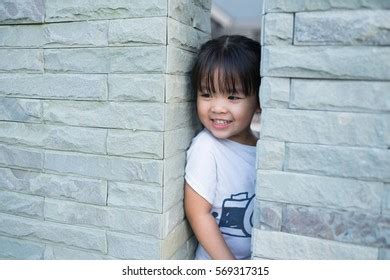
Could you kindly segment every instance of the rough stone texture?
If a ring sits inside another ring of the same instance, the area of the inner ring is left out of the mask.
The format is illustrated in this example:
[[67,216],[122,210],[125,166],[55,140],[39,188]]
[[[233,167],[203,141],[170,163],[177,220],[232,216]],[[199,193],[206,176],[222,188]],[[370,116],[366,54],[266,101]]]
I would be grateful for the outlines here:
[[294,15],[285,13],[269,13],[264,16],[264,25],[263,29],[264,31],[262,34],[263,45],[291,45],[293,42],[293,29]]
[[194,104],[187,102],[181,103],[171,103],[165,104],[164,109],[165,130],[168,131],[180,128],[187,127],[195,127],[194,120],[195,111]]
[[366,111],[370,112],[375,111],[390,111],[390,100],[387,93],[390,92],[390,82],[368,81],[348,81],[326,80],[318,80],[292,79],[291,84],[291,96],[290,107],[294,108],[320,110],[341,111]]
[[390,249],[380,249],[379,251],[379,255],[378,259],[383,260],[390,260]]
[[363,212],[338,211],[319,208],[304,207],[297,206],[287,206],[283,216],[282,231],[302,235],[326,239],[334,240],[347,243],[351,243],[374,247],[381,247],[388,246],[390,241],[390,218],[367,214]]
[[208,8],[204,8],[198,5],[194,5],[197,0],[171,0],[168,9],[168,16],[183,23],[187,25],[203,31],[209,34],[211,33],[210,12]]
[[348,9],[352,10],[357,9],[390,9],[390,3],[386,0],[373,0],[375,1],[367,0],[323,0],[319,1],[303,0],[296,1],[288,0],[271,0],[273,1],[265,0],[265,12],[293,12],[310,11],[325,10]]
[[0,227],[0,234],[5,235],[12,236],[16,238],[27,238],[33,241],[48,241],[70,246],[103,252],[107,252],[106,235],[104,231],[95,229],[90,229],[67,225],[49,222],[42,223],[41,221],[13,216],[12,215],[0,214],[0,223],[3,227]]
[[0,144],[0,164],[11,167],[14,166],[18,167],[22,167],[34,169],[42,169],[44,156],[42,152],[38,150],[34,149],[25,148],[16,146],[6,145]]
[[263,200],[267,200],[296,205],[303,205],[355,211],[368,212],[374,214],[379,215],[380,211],[380,202],[384,193],[383,183],[340,178],[335,178],[303,174],[267,170],[258,170],[258,180],[257,197]]
[[44,0],[5,0],[0,3],[0,24],[8,24],[31,23],[43,23],[45,15]]
[[131,184],[119,182],[111,182],[111,180],[108,184],[108,188],[107,205],[109,206],[127,208],[153,212],[162,213],[162,205],[163,189],[159,186],[135,184]]
[[[129,47],[107,48],[91,48],[69,49],[56,50],[56,49],[44,49],[45,71],[51,72],[74,73],[126,73],[161,72],[165,71],[166,59],[165,53],[167,49],[163,46],[147,46],[143,47]],[[0,63],[0,70],[2,69]]]
[[46,246],[44,253],[44,259],[47,260],[111,260],[115,258],[110,257],[107,255],[99,254],[75,249],[71,248],[57,246],[47,245]]
[[168,47],[167,52],[167,72],[170,74],[184,74],[189,73],[192,69],[193,62],[195,58],[195,54],[191,52],[174,47]]
[[182,244],[186,244],[186,242],[189,238],[191,236],[192,232],[190,227],[186,221],[184,221],[179,225],[174,229],[174,230],[164,241],[164,242],[162,246],[162,250],[163,258],[167,259],[171,258],[174,253],[180,249],[180,245]]
[[40,219],[43,219],[43,214],[44,198],[42,197],[16,193],[7,191],[0,191],[0,212],[3,212],[14,215],[23,216]]
[[384,189],[385,193],[383,197],[382,204],[382,211],[383,215],[390,216],[390,184],[385,184],[385,185]]
[[46,3],[46,15],[45,22],[58,21],[75,21],[95,19],[113,19],[118,18],[141,17],[162,16],[166,16],[167,12],[167,2],[164,0],[139,1],[135,0],[97,0],[93,1],[83,0],[69,0],[65,1],[61,0],[48,0]]
[[[334,44],[351,45],[390,45],[390,23],[388,19],[390,16],[390,11],[380,10],[362,10],[358,11],[338,11],[303,13],[296,13],[295,18],[294,45],[330,45]],[[353,28],[344,28],[347,26],[353,26]]]
[[103,229],[125,232],[132,234],[150,236],[161,238],[162,236],[162,228],[161,215],[145,212],[126,209],[120,209],[116,208],[83,204],[72,202],[67,202],[59,200],[45,199],[45,220],[49,220],[67,224],[83,226],[91,226]]
[[254,233],[253,256],[275,259],[297,259],[301,260],[306,259],[338,260],[349,259],[362,260],[377,259],[378,253],[378,248],[367,247],[320,239],[290,234],[282,232],[268,231],[261,231],[255,228]]
[[[283,208],[282,204],[267,201],[256,199],[255,208],[253,219],[253,224],[255,228],[263,230],[269,230],[280,231],[282,223],[282,214]],[[259,191],[257,191],[257,197],[259,197]]]
[[267,139],[290,142],[309,143],[333,145],[368,146],[373,147],[386,148],[385,137],[385,120],[382,115],[378,114],[349,113],[341,112],[330,112],[277,109],[269,109],[263,110],[262,115],[261,134],[263,139]]
[[274,107],[280,108],[286,108],[289,106],[290,92],[290,79],[286,78],[278,78],[264,77],[261,79],[260,94],[260,102],[262,108],[276,108]]
[[191,141],[195,134],[193,130],[187,127],[178,129],[174,130],[168,131],[164,134],[164,143],[170,143],[170,145],[164,145],[164,153],[165,157],[170,157],[175,155],[179,153],[185,152],[188,148],[191,142]]
[[46,122],[59,123],[80,126],[116,128],[131,129],[138,129],[158,131],[163,131],[164,127],[163,104],[157,103],[129,103],[103,102],[63,101],[44,101],[43,107],[44,113],[43,117]]
[[92,22],[73,22],[56,24],[36,25],[26,25],[0,26],[0,46],[5,47],[41,47],[45,48],[62,47],[92,47],[107,46],[108,44],[107,36],[108,32],[108,25],[106,21],[96,21]]
[[190,86],[190,79],[188,76],[176,75],[166,75],[166,83],[165,100],[167,103],[189,101],[194,100],[193,93]]
[[130,157],[145,158],[163,159],[163,133],[159,132],[149,131],[140,131],[118,130],[108,130],[107,141],[107,153],[110,155],[126,156]]
[[125,234],[111,232],[107,232],[108,255],[121,259],[158,259],[162,256],[160,255],[161,249],[161,243],[156,239],[150,238],[146,238],[141,236],[137,236]]
[[28,241],[11,238],[5,237],[0,236],[0,259],[9,260],[9,259],[22,260],[32,260],[43,259],[44,257],[45,245]]
[[125,74],[109,74],[108,77],[109,100],[116,101],[139,101],[164,102],[164,94],[165,86],[164,75],[158,74],[137,74],[133,75]]
[[106,205],[107,189],[107,184],[103,181],[85,178],[79,178],[75,177],[41,173],[14,169],[0,168],[0,188],[12,191],[52,198],[64,199],[72,201],[102,205]]
[[296,171],[311,174],[320,174],[328,176],[347,177],[366,180],[365,179],[382,181],[389,181],[390,159],[390,151],[381,149],[332,146],[293,144],[288,144],[287,148],[288,152],[288,157],[286,170],[291,171]]
[[200,48],[201,45],[209,39],[210,35],[199,30],[196,30],[187,25],[183,24],[176,20],[168,18],[168,43],[176,46],[179,48],[187,49],[193,51],[195,51]]
[[285,143],[283,142],[264,140],[259,140],[257,143],[257,168],[265,170],[271,169],[282,170],[284,166],[285,150]]
[[155,18],[141,18],[131,19],[111,20],[109,23],[108,42],[110,46],[139,45],[150,44],[166,44],[166,30],[167,28],[166,23],[167,19],[164,17],[157,17]]
[[96,100],[103,100],[107,99],[107,77],[103,75],[54,74],[0,74],[0,94],[2,95],[33,98],[62,99]]
[[0,141],[9,144],[16,144],[42,148],[85,152],[89,153],[104,154],[106,153],[106,130],[100,129],[83,128],[77,127],[57,126],[38,124],[28,124],[13,122],[0,122]]
[[0,73],[4,72],[9,73],[13,72],[36,73],[43,73],[43,66],[44,62],[43,57],[43,51],[39,49],[0,49]]
[[135,183],[154,183],[161,184],[163,171],[162,162],[157,160],[143,159],[128,159],[120,157],[106,156],[92,155],[77,153],[52,152],[46,151],[45,154],[45,161],[44,166],[45,170],[49,170],[59,172],[63,174],[71,174],[109,180],[117,180]]
[[24,99],[16,99],[12,98],[0,97],[0,120],[11,121],[20,121],[28,123],[40,123],[42,120],[42,105],[41,101],[36,100]]
[[273,77],[289,77],[312,78],[356,79],[385,80],[390,80],[390,61],[388,58],[390,55],[390,48],[360,46],[356,47],[344,46],[328,46],[330,47],[320,46],[315,48],[304,46],[268,46],[263,48],[261,74]]

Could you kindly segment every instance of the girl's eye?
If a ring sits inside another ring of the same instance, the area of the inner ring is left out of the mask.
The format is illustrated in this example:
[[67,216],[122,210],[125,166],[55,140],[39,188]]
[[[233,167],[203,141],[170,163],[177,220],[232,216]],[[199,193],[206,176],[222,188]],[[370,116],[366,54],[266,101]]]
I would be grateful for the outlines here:
[[212,97],[211,96],[211,94],[209,93],[201,93],[201,97],[208,98]]
[[233,95],[228,96],[228,99],[231,100],[237,100],[242,99],[240,97]]

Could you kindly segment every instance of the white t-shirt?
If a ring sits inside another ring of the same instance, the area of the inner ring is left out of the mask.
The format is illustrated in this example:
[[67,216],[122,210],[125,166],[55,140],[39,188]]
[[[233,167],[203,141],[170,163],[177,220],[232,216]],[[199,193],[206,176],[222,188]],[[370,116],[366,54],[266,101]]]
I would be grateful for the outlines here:
[[[192,143],[187,153],[187,162],[185,172],[185,178],[188,184],[201,196],[209,202],[212,206],[211,212],[214,217],[227,244],[236,259],[246,259],[250,258],[251,248],[251,233],[253,224],[252,220],[254,204],[256,171],[255,167],[256,155],[256,147],[245,145],[229,140],[215,138],[208,130],[204,129],[192,140]],[[196,253],[195,259],[210,259],[210,257],[199,243]]]

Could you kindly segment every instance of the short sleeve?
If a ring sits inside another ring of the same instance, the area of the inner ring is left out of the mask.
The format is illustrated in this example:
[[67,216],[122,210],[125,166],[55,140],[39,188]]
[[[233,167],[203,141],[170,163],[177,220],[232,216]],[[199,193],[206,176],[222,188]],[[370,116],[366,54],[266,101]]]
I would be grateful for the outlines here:
[[212,205],[214,200],[217,182],[216,167],[216,163],[215,158],[211,151],[212,149],[207,137],[200,137],[195,139],[192,144],[190,148],[187,152],[187,161],[185,171],[185,178],[188,184],[201,196],[205,199]]

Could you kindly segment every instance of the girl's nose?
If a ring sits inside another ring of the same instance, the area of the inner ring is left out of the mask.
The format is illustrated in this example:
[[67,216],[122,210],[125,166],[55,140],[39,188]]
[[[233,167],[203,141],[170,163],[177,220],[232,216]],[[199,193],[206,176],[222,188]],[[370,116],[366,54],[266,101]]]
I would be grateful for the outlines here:
[[220,100],[216,99],[217,100],[213,100],[211,108],[211,112],[214,113],[219,114],[226,113],[227,111],[227,109],[223,101],[224,100]]

